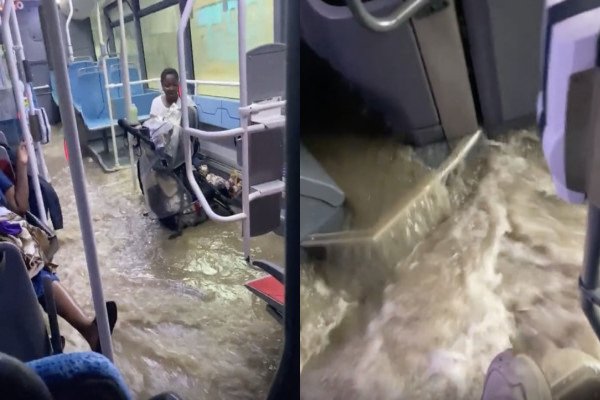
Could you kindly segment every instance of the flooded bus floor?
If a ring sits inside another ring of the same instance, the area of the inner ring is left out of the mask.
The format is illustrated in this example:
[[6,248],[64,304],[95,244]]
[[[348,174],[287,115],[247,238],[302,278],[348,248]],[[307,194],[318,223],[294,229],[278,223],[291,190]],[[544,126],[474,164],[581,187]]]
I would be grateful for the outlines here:
[[[301,355],[303,399],[370,399],[480,399],[485,371],[494,356],[512,346],[529,354],[548,372],[547,356],[556,348],[575,347],[595,357],[600,356],[600,345],[581,311],[577,281],[582,265],[586,215],[586,207],[569,205],[557,198],[536,136],[530,132],[517,132],[498,142],[486,143],[482,176],[471,195],[405,257],[389,267],[393,272],[372,296],[357,298],[352,292],[341,289],[336,277],[363,283],[373,279],[375,268],[364,267],[353,278],[343,277],[343,265],[338,273],[322,274],[328,266],[313,260],[303,268],[301,296]],[[415,163],[412,170],[371,169],[370,174],[385,174],[389,182],[397,174],[413,175],[424,167]],[[402,149],[400,157],[409,157],[409,153]],[[391,239],[385,246],[397,245]],[[366,147],[364,143],[352,153]]]
[[[162,391],[171,390],[188,399],[258,399],[266,396],[278,364],[282,343],[282,329],[267,313],[263,303],[250,293],[242,284],[263,274],[247,266],[243,260],[240,223],[223,224],[208,222],[197,227],[186,229],[181,237],[169,240],[170,234],[148,216],[139,189],[133,190],[130,169],[108,174],[104,173],[96,162],[84,156],[89,197],[106,300],[115,300],[119,308],[119,318],[113,337],[115,361],[137,398],[147,398]],[[55,134],[52,144],[44,147],[46,159],[54,186],[59,194],[63,208],[65,229],[57,232],[62,246],[54,259],[60,266],[57,272],[61,280],[83,307],[91,314],[93,309],[79,224],[70,176],[62,145],[62,135]],[[282,264],[283,258],[283,239],[271,234],[253,240],[253,255]],[[66,352],[90,350],[83,338],[65,322],[60,320],[61,333],[67,338]]]

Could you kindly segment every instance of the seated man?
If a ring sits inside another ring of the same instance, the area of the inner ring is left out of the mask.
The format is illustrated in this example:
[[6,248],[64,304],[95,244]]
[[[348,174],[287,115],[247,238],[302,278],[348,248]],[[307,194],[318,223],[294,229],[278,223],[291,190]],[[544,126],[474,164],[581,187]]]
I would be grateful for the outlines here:
[[[49,277],[53,282],[52,288],[58,314],[77,330],[81,333],[94,351],[101,352],[96,318],[88,317],[61,284],[50,266],[46,265],[31,278],[35,292],[41,305],[45,308],[44,299],[44,290],[43,281],[45,277]],[[29,197],[28,179],[27,174],[28,155],[25,145],[21,144],[17,150],[16,161],[16,184],[12,183],[4,173],[0,172],[0,191],[3,196],[4,207],[0,205],[0,215],[9,216],[10,222],[17,222],[21,224],[24,220],[23,215],[28,211]],[[111,334],[117,319],[117,310],[115,302],[106,302]],[[11,216],[11,212],[15,214]]]

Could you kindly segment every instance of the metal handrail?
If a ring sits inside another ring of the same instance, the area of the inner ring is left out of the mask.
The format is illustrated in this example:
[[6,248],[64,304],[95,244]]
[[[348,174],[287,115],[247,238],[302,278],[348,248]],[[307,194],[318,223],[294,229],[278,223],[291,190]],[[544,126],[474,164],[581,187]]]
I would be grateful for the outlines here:
[[107,311],[105,304],[97,250],[93,225],[88,198],[88,194],[76,120],[68,74],[67,62],[64,56],[65,52],[58,9],[55,0],[42,0],[42,4],[46,13],[46,18],[44,22],[47,26],[49,37],[57,39],[48,41],[47,46],[52,56],[54,63],[58,96],[60,100],[59,105],[69,156],[68,160],[74,192],[87,267],[102,352],[108,359],[113,360],[113,351]]
[[73,62],[74,60],[73,46],[72,46],[70,30],[70,26],[72,19],[74,11],[73,4],[72,0],[69,0],[69,12],[66,23],[65,22],[66,33],[68,52],[69,58],[69,62]]
[[[20,90],[19,79],[19,74],[17,66],[17,55],[23,56],[23,52],[15,51],[15,45],[13,41],[13,34],[11,30],[11,26],[18,29],[18,23],[14,9],[14,5],[12,1],[6,1],[3,3],[1,32],[5,50],[7,65],[18,113],[18,120],[20,125],[21,131],[29,156],[29,165],[31,172],[32,182],[40,219],[47,225],[46,212],[39,181],[39,173],[36,153],[28,122],[24,104],[24,93]],[[21,77],[24,88],[26,88],[27,84],[25,77]],[[21,49],[23,43],[17,43]],[[33,103],[28,105],[32,109]],[[11,18],[15,19],[11,24]],[[21,39],[19,34],[18,39]]]
[[381,17],[375,17],[365,7],[361,0],[346,0],[349,8],[350,8],[355,18],[367,29],[378,32],[387,32],[395,29],[400,26],[411,18],[416,14],[424,7],[429,4],[431,0],[410,0],[403,3],[389,16]]

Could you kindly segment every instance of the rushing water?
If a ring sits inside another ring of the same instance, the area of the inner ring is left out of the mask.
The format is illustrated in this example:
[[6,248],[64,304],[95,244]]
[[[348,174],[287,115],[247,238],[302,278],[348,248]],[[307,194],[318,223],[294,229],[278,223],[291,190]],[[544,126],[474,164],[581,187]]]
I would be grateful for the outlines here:
[[[140,192],[133,190],[129,169],[105,175],[97,163],[86,157],[84,161],[105,297],[116,301],[119,308],[119,318],[113,337],[115,361],[137,398],[143,399],[167,390],[175,391],[186,399],[260,399],[266,396],[278,364],[282,343],[282,329],[267,313],[262,302],[250,293],[242,284],[263,274],[247,266],[242,258],[241,225],[208,222],[197,227],[185,230],[183,236],[169,240],[169,234],[147,215]],[[51,145],[45,147],[45,153],[53,184],[61,198],[66,228],[58,232],[61,248],[54,260],[60,264],[58,273],[63,283],[87,312],[93,313],[93,309],[80,230],[68,166],[63,153],[62,137],[56,135]],[[253,255],[279,263],[283,262],[283,240],[273,234],[253,239]],[[61,319],[61,332],[67,339],[66,352],[90,349],[82,337]]]
[[[556,197],[536,136],[529,132],[518,132],[499,142],[486,142],[477,184],[459,207],[447,210],[447,215],[440,224],[421,228],[430,232],[404,256],[382,267],[363,263],[357,269],[330,261],[312,262],[303,269],[301,295],[302,318],[301,345],[302,399],[480,399],[485,370],[495,355],[511,346],[530,354],[544,369],[554,349],[570,347],[577,348],[595,357],[600,356],[600,345],[581,312],[577,279],[581,268],[585,230],[585,207],[565,204]],[[397,175],[421,176],[424,169],[407,150],[400,150],[395,156],[403,159],[404,170],[392,170],[374,162],[360,164],[372,174],[383,174],[379,182],[393,182]],[[370,282],[368,294],[346,289],[348,281],[363,286]],[[343,172],[335,169],[336,160],[329,160],[328,168],[334,178]],[[380,247],[399,246],[397,238],[389,237]],[[453,188],[440,185],[436,190],[442,199]],[[352,188],[341,186],[347,191],[351,208],[356,209]],[[390,155],[388,146],[365,151]],[[353,154],[361,154],[368,144],[362,143]],[[448,186],[465,184],[458,179]],[[385,191],[381,186],[369,192]],[[391,157],[390,164],[400,163]]]

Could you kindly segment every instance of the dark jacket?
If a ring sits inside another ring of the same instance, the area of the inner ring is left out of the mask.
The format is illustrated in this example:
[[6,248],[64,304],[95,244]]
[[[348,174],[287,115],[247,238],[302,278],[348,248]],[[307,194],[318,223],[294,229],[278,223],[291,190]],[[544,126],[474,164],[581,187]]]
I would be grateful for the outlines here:
[[[60,202],[57,194],[52,186],[40,176],[39,179],[42,195],[47,215],[48,213],[54,230],[59,230],[63,228],[63,217]],[[33,189],[33,178],[28,175],[29,187],[29,206],[30,212],[38,218],[40,218],[35,193]]]

